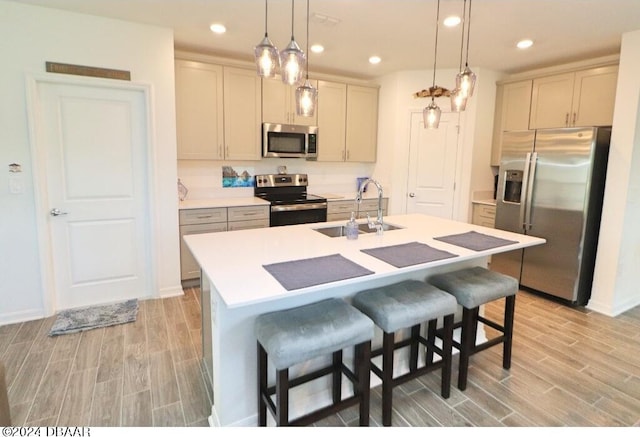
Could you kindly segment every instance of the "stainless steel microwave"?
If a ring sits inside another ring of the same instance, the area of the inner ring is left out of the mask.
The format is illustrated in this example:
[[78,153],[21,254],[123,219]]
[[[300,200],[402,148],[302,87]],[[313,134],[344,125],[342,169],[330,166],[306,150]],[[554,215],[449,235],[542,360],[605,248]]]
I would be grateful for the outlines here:
[[318,128],[314,126],[291,125],[285,124],[263,123],[263,157],[278,158],[304,158],[308,160],[317,160],[317,142]]

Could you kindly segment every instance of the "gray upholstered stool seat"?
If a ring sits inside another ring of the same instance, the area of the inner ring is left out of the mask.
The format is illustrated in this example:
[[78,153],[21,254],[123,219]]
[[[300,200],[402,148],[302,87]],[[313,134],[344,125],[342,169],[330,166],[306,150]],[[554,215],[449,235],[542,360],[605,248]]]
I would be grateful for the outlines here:
[[[450,392],[452,339],[454,314],[457,307],[456,299],[449,294],[427,283],[414,280],[408,280],[386,286],[360,292],[353,299],[352,304],[370,317],[383,332],[383,348],[372,352],[372,356],[382,355],[382,369],[372,362],[372,370],[382,379],[383,401],[383,426],[391,426],[392,390],[395,386],[434,370],[441,369],[442,379],[441,395],[448,399]],[[409,362],[409,372],[394,378],[393,373],[394,350],[406,347],[410,347]],[[438,318],[443,318],[444,324],[443,344],[441,348],[435,344],[436,332]],[[407,340],[395,342],[395,332],[405,328],[411,328],[411,336]],[[425,365],[418,369],[418,349],[420,343],[427,347]],[[428,323],[426,338],[420,335],[420,325],[424,322]],[[434,352],[441,357],[440,361],[434,362],[433,356]]]
[[[258,385],[259,399],[259,425],[266,426],[266,407],[270,409],[274,415],[279,426],[290,425],[306,425],[355,404],[360,404],[360,425],[369,425],[370,346],[374,333],[374,324],[367,316],[342,300],[338,299],[327,299],[322,301],[290,309],[264,314],[257,317],[255,325],[255,332],[257,340],[259,377]],[[290,422],[288,416],[288,389],[329,374],[333,374],[333,404]],[[289,381],[288,368],[294,365],[327,354],[333,354],[332,364],[309,375],[304,375]],[[355,347],[355,363],[353,372],[342,363],[342,350],[348,347]],[[341,386],[342,374],[346,375],[354,384],[354,395],[346,399],[341,399]],[[268,358],[277,370],[276,385],[272,387],[267,386],[267,362]],[[272,403],[271,396],[276,393],[276,403]]]
[[[456,323],[455,327],[461,327],[461,338],[459,343],[454,341],[454,345],[460,352],[458,383],[458,388],[462,390],[466,389],[469,360],[471,355],[498,344],[503,343],[503,368],[510,369],[515,303],[516,294],[519,288],[519,284],[517,280],[509,276],[480,267],[473,267],[436,275],[429,278],[428,282],[452,294],[463,308],[462,322]],[[482,304],[505,298],[504,320],[501,325],[480,315],[479,309]],[[478,321],[502,333],[502,335],[493,338],[484,343],[475,345]]]

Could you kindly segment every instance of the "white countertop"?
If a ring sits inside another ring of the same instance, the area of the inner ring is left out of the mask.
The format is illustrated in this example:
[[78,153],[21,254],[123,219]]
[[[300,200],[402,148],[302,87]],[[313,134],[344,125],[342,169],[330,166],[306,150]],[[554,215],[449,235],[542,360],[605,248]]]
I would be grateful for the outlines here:
[[224,198],[196,199],[188,199],[179,202],[179,210],[189,209],[208,208],[228,207],[269,205],[269,202],[257,197],[252,196],[250,197]]
[[472,200],[472,203],[477,204],[482,204],[492,206],[496,206],[496,200],[491,198],[492,199],[478,199]]
[[[313,230],[314,228],[344,225],[343,221],[324,223],[319,223],[215,233],[188,235],[183,238],[195,258],[218,292],[228,308],[237,307],[289,297],[298,293],[314,293],[338,285],[345,285],[410,271],[482,257],[496,253],[544,243],[544,239],[418,214],[385,217],[385,222],[403,227],[397,230],[387,231],[381,236],[370,234],[361,234],[357,240],[348,240],[344,237],[329,237]],[[339,254],[367,269],[372,270],[375,274],[292,291],[288,291],[261,266],[267,264],[311,258],[331,254]],[[458,257],[398,269],[359,250],[363,249],[395,245],[414,241],[421,242],[438,249],[454,253]],[[466,232],[471,230],[519,242],[513,245],[477,252],[434,240],[434,237]]]

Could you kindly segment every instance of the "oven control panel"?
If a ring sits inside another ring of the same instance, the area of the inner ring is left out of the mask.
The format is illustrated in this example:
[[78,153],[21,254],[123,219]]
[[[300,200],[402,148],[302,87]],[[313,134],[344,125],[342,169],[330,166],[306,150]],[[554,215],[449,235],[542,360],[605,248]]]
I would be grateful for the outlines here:
[[307,174],[268,174],[264,175],[255,175],[256,187],[260,188],[271,187],[284,187],[307,186],[308,184]]

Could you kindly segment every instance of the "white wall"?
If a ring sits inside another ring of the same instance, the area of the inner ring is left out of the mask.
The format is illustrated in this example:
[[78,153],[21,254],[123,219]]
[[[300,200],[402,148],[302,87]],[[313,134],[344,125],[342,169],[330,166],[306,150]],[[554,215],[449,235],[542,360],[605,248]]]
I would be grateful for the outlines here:
[[[43,313],[42,289],[36,232],[33,176],[27,122],[25,76],[29,73],[43,73],[47,61],[129,70],[133,81],[150,85],[152,90],[153,140],[155,176],[154,186],[156,206],[151,213],[156,229],[155,249],[158,254],[156,295],[180,292],[177,217],[174,74],[173,63],[173,35],[170,29],[135,24],[9,2],[0,1],[0,52],[4,61],[0,73],[0,129],[2,133],[0,147],[0,227],[0,324],[41,317]],[[24,192],[20,194],[9,194],[9,176],[17,176],[24,185]],[[23,173],[10,175],[7,166],[13,162],[22,165]]]
[[602,218],[592,295],[588,307],[602,313],[614,316],[640,304],[639,270],[640,262],[640,83],[640,56],[640,31],[634,31],[623,35],[612,134]]
[[[381,179],[390,180],[390,213],[406,213],[406,206],[411,112],[420,111],[431,102],[429,98],[414,98],[413,93],[431,87],[433,71],[404,71],[391,74],[378,79],[381,85],[379,111],[378,158],[374,174],[382,174]],[[493,190],[493,176],[490,165],[491,143],[495,100],[496,82],[500,76],[496,72],[474,68],[478,77],[474,94],[468,103],[465,111],[460,114],[460,140],[462,153],[458,160],[456,198],[454,209],[454,220],[469,221],[471,208],[471,191]],[[451,89],[455,86],[456,69],[437,70],[436,84]],[[437,103],[444,112],[450,110],[449,98],[438,98]]]

